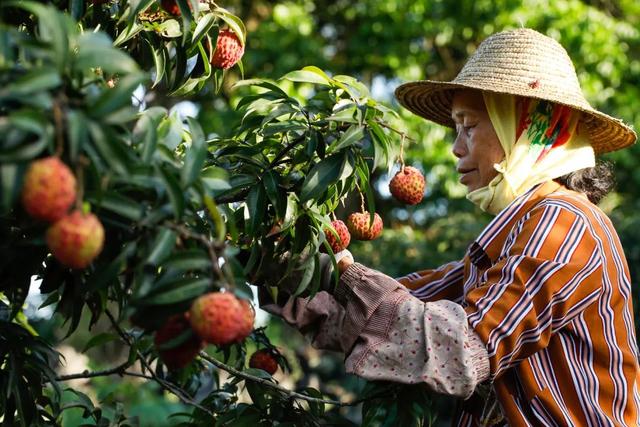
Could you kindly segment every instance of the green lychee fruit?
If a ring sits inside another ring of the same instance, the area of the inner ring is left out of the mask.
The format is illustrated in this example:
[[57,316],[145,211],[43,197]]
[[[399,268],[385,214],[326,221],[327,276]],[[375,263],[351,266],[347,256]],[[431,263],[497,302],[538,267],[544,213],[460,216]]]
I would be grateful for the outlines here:
[[49,227],[46,234],[46,240],[49,248],[54,257],[64,265],[76,269],[82,269],[89,265],[97,256],[101,252],[104,242],[104,229],[101,223],[97,217],[91,213],[85,214],[77,210],[62,218]]
[[56,157],[49,157],[32,162],[29,166],[25,175],[22,191],[22,202],[26,211],[31,217],[49,222],[54,222],[66,215],[76,198],[76,180],[69,167]]
[[370,223],[370,213],[365,211],[366,212],[354,213],[350,214],[347,220],[347,228],[353,237],[358,240],[372,240],[378,238],[383,229],[383,223],[379,214],[375,213],[373,223]]

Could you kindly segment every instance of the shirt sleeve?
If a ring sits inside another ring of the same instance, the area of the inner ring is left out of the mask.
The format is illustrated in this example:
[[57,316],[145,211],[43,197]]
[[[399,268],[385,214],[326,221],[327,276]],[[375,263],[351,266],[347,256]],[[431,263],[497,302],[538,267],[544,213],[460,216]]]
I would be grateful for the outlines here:
[[547,346],[551,335],[569,323],[588,306],[598,299],[601,289],[599,282],[602,272],[602,263],[600,251],[586,221],[565,207],[551,204],[547,204],[535,208],[516,225],[496,263],[481,276],[479,286],[469,291],[465,297],[468,322],[485,344],[490,359],[491,375],[495,377],[534,353]]
[[445,299],[456,302],[461,303],[463,299],[463,291],[464,261],[455,261],[446,264],[436,269],[421,270],[396,279],[396,280],[407,288],[413,296],[423,301],[435,301]]
[[477,384],[489,376],[489,360],[484,345],[478,336],[469,328],[465,312],[461,305],[446,300],[425,303],[412,296],[407,290],[395,280],[381,273],[358,264],[353,264],[343,273],[336,297],[345,307],[345,313],[342,333],[343,343],[347,355],[345,363],[346,371],[370,380],[385,380],[409,384],[424,383],[436,392],[463,397],[470,396]]

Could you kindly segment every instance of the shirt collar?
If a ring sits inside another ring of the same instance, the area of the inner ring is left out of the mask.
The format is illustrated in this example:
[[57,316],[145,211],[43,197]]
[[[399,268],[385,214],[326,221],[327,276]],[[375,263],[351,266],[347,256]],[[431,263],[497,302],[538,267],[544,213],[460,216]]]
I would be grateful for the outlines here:
[[543,198],[557,190],[561,185],[554,181],[550,180],[533,187],[523,194],[519,196],[498,214],[494,218],[478,237],[471,245],[468,251],[471,262],[479,268],[485,269],[492,265],[500,254],[505,240],[515,224]]

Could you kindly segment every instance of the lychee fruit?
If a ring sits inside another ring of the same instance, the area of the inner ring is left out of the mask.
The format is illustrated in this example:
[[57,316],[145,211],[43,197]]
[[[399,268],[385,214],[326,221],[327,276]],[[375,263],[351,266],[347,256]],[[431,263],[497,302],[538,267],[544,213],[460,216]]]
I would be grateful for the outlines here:
[[175,16],[180,16],[181,12],[176,0],[161,0],[161,5],[162,9],[166,11],[168,13]]
[[225,345],[245,339],[246,335],[242,336],[247,330],[248,319],[247,312],[247,305],[244,305],[234,294],[227,292],[213,292],[201,296],[194,301],[189,312],[189,320],[193,329],[197,335],[207,342],[217,345]]
[[214,53],[211,59],[211,65],[215,68],[228,69],[235,65],[240,60],[244,53],[244,46],[236,33],[228,29],[224,29],[219,32]]
[[383,223],[381,217],[376,212],[374,215],[374,219],[372,225],[370,222],[370,213],[366,211],[364,212],[350,214],[347,220],[347,228],[353,237],[358,240],[372,240],[377,238],[381,234],[383,227]]
[[329,229],[325,227],[324,232],[326,239],[334,253],[337,253],[347,248],[350,242],[351,236],[347,227],[343,221],[339,220],[335,220],[331,222],[331,225],[335,231],[338,237]]
[[425,178],[419,170],[410,166],[406,166],[397,173],[390,182],[389,187],[391,193],[397,200],[410,205],[418,204],[423,198],[425,186]]
[[32,162],[29,166],[25,175],[22,193],[22,203],[27,213],[34,218],[50,222],[54,222],[66,215],[76,198],[76,180],[69,167],[57,157],[49,157]]
[[253,330],[253,328],[255,317],[255,311],[249,301],[244,299],[240,299],[239,301],[242,308],[241,312],[241,316],[242,320],[238,328],[238,333],[235,340],[237,342],[243,341],[246,337],[250,335]]
[[104,229],[98,218],[94,215],[90,213],[85,214],[77,210],[62,218],[49,227],[46,234],[46,241],[54,257],[64,265],[76,269],[82,269],[89,265],[97,256],[101,252],[104,241]]
[[249,367],[257,369],[261,369],[272,375],[277,371],[278,367],[277,361],[271,351],[267,349],[259,350],[252,354],[249,361]]
[[[171,370],[175,370],[183,368],[189,364],[197,355],[204,346],[204,342],[192,331],[190,324],[184,314],[178,314],[170,317],[156,332],[154,338],[155,345],[161,359],[166,366]],[[175,343],[168,343],[175,340]]]

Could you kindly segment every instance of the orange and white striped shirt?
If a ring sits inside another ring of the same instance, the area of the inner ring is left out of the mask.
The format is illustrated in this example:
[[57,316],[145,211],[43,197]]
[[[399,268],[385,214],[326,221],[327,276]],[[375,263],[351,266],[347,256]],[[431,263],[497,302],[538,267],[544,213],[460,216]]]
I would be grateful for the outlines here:
[[[413,273],[398,280],[422,301],[450,300],[463,305],[470,325],[486,346],[490,362],[490,381],[509,426],[640,426],[639,364],[635,333],[629,270],[618,236],[606,215],[581,194],[550,181],[533,188],[518,198],[494,218],[472,245],[462,261],[449,263],[438,269]],[[462,403],[455,426],[481,426],[478,401],[473,397]]]

